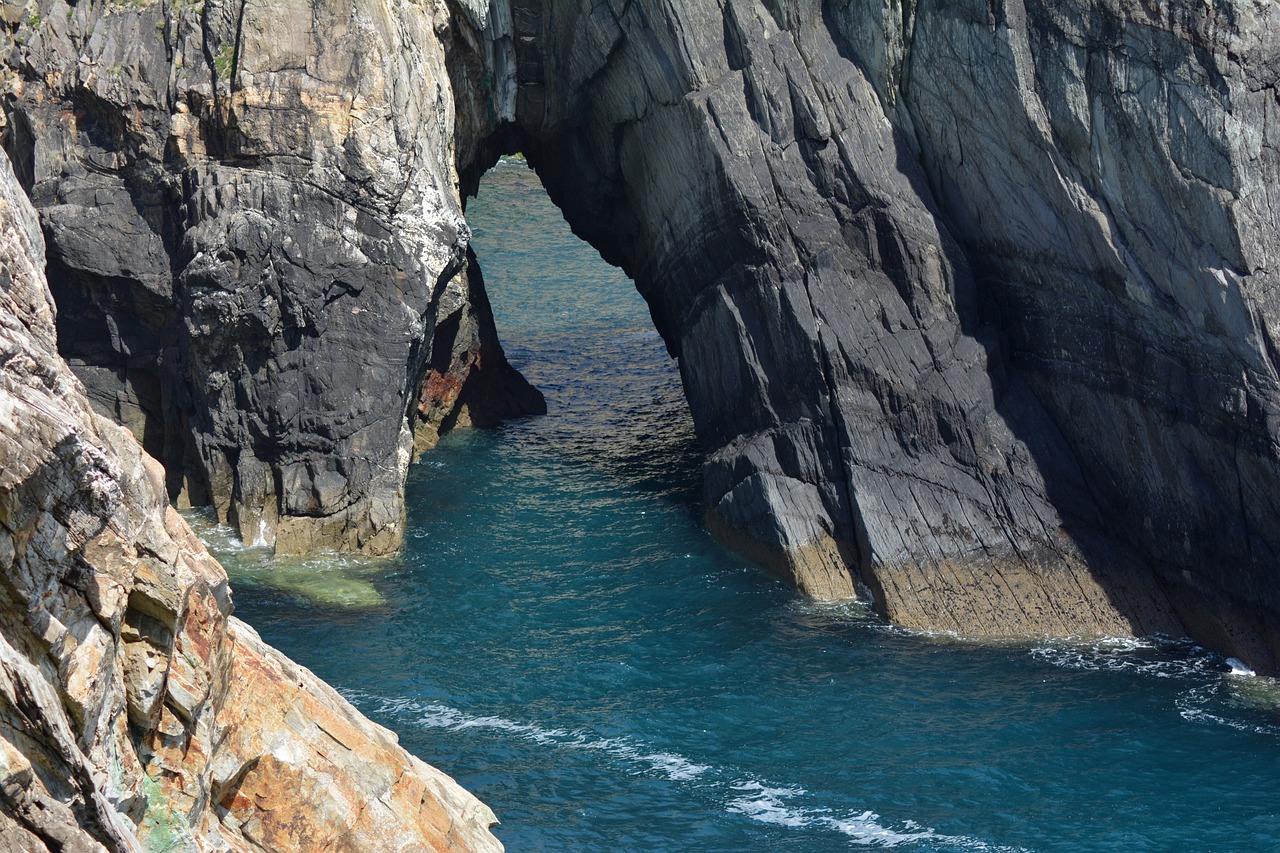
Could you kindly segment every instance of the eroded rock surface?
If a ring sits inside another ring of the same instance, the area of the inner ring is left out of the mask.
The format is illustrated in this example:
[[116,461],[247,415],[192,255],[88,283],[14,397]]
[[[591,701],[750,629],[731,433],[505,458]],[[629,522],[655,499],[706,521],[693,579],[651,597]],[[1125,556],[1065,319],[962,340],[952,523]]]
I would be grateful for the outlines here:
[[494,91],[515,89],[513,122],[495,121],[493,135],[514,134],[575,230],[633,275],[681,369],[693,416],[706,450],[706,493],[711,527],[818,597],[843,597],[865,582],[886,614],[902,624],[981,635],[1186,631],[1273,672],[1280,666],[1280,548],[1275,276],[1280,11],[1261,0],[1137,3],[1112,0],[881,3],[856,0],[703,0],[678,4],[632,0],[577,4],[515,0],[483,21],[493,55],[516,58],[493,66]]
[[474,304],[466,267],[467,238],[454,169],[454,105],[444,60],[450,20],[444,6],[367,0],[350,4],[207,2],[54,2],[30,3],[8,39],[13,47],[5,74],[7,143],[49,238],[49,281],[59,304],[60,345],[100,411],[129,426],[165,469],[169,496],[180,506],[210,504],[249,541],[263,539],[285,553],[325,547],[379,554],[394,550],[402,540],[403,488],[422,396],[426,435],[458,418],[456,399],[426,391],[423,385],[477,385],[463,402],[465,423],[542,410],[541,398],[505,362],[486,303]]
[[340,8],[303,3],[56,3],[18,21],[8,79],[9,143],[51,238],[51,273],[67,304],[62,342],[99,402],[165,461],[171,497],[212,502],[250,538],[262,531],[291,551],[321,543],[381,552],[398,542],[404,470],[414,446],[428,447],[448,424],[538,408],[537,400],[498,357],[458,201],[501,150],[524,150],[576,231],[634,277],[681,371],[706,458],[706,495],[710,527],[814,596],[847,597],[865,583],[886,615],[904,624],[973,634],[1187,632],[1264,670],[1280,672],[1280,557],[1276,277],[1280,10],[1267,0],[958,0],[598,0],[466,0],[426,6],[371,0]]
[[446,776],[398,748],[394,735],[366,720],[333,690],[265,644],[231,613],[227,577],[169,503],[164,471],[126,431],[92,410],[81,384],[56,353],[53,302],[43,276],[44,247],[34,211],[0,155],[0,847],[28,851],[316,851],[499,851],[490,810]]

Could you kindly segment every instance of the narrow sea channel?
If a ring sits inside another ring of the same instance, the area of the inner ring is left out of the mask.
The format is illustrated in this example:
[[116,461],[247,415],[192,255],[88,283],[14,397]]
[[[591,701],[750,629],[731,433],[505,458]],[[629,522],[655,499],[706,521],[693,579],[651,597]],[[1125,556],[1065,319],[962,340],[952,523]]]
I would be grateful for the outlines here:
[[547,395],[550,414],[491,431],[455,431],[411,470],[409,542],[400,558],[367,566],[345,558],[290,565],[230,544],[223,530],[204,531],[232,572],[238,613],[273,644],[335,686],[369,716],[399,733],[402,745],[449,773],[491,805],[503,822],[495,831],[512,852],[835,851],[888,848],[904,851],[1280,851],[1280,693],[1270,681],[1231,675],[1225,661],[1190,644],[1122,642],[985,647],[884,626],[861,606],[809,604],[709,538],[700,525],[698,451],[676,373],[631,283],[572,235],[532,173],[516,160],[493,169],[467,213],[510,360]]

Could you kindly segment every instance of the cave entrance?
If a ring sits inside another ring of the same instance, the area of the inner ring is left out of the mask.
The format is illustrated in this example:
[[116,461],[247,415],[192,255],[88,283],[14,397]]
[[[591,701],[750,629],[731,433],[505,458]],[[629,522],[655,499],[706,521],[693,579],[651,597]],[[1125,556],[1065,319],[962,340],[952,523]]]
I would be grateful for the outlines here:
[[677,366],[654,327],[647,305],[623,270],[606,263],[594,248],[574,235],[534,172],[520,156],[503,157],[481,180],[478,195],[467,203],[466,216],[473,231],[472,247],[481,267],[496,326],[509,360],[546,397],[548,416],[511,426],[528,432],[527,439],[564,455],[607,468],[609,473],[679,497],[696,507],[701,499],[701,456]]

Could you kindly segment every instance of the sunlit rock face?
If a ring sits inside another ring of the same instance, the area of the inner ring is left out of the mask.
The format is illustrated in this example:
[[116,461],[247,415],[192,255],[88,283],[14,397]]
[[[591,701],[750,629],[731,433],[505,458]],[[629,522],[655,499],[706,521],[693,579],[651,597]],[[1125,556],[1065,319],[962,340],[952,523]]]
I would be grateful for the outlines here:
[[709,525],[817,597],[840,597],[866,583],[884,613],[903,624],[980,635],[1185,631],[1274,672],[1280,659],[1277,497],[1276,274],[1278,9],[1271,3],[983,2],[610,2],[579,4],[516,0],[486,13],[493,92],[506,92],[514,121],[494,109],[490,132],[523,148],[575,230],[634,277],[680,367],[704,448]]
[[[474,305],[466,265],[467,231],[456,186],[452,95],[443,60],[451,26],[444,6],[363,1],[352,4],[275,3],[66,3],[56,0],[23,13],[5,71],[7,142],[49,239],[49,281],[59,302],[60,345],[99,411],[128,426],[165,467],[167,493],[179,506],[210,504],[249,541],[263,539],[285,553],[324,547],[378,554],[395,550],[403,534],[403,484],[420,420],[430,432],[453,422],[459,405],[474,422],[541,409],[541,400],[505,362],[486,304]],[[477,376],[477,389],[464,401],[423,391],[427,378],[458,388]]]
[[0,156],[0,791],[0,848],[17,851],[215,851],[414,850],[501,851],[487,828],[495,821],[491,811],[446,776],[397,747],[395,736],[365,719],[335,692],[267,645],[233,616],[226,576],[169,503],[163,470],[126,431],[92,410],[79,381],[56,354],[53,302],[43,276],[44,247],[36,217],[4,157]]
[[319,545],[383,553],[400,542],[405,465],[449,426],[540,408],[538,397],[500,360],[460,204],[500,151],[524,150],[576,231],[634,277],[680,369],[705,452],[708,525],[813,596],[837,598],[867,587],[884,613],[904,624],[976,635],[1187,632],[1272,672],[1280,661],[1275,366],[1277,7],[1261,0],[1137,3],[1112,0],[874,3],[861,0],[607,0],[593,4],[513,0],[319,7],[287,1],[268,5],[52,4],[17,22],[7,75],[7,144],[42,215],[67,353],[102,410],[130,426],[165,464],[167,493],[180,502],[211,502],[246,534],[298,552]]

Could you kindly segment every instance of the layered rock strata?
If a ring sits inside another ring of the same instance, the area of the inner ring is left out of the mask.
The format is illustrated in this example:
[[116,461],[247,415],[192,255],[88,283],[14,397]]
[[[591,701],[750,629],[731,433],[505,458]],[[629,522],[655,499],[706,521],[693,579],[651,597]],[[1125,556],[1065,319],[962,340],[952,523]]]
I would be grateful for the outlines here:
[[398,747],[394,735],[365,719],[332,689],[267,645],[234,616],[225,574],[169,503],[164,471],[128,433],[92,410],[82,386],[56,353],[53,303],[43,277],[44,246],[36,219],[5,158],[0,155],[0,848],[27,851],[249,851],[502,850],[486,828],[495,822],[490,810],[448,778]]
[[712,528],[818,597],[850,596],[862,581],[888,616],[903,624],[974,635],[1187,632],[1273,672],[1280,668],[1280,529],[1275,277],[1280,10],[1255,0],[1137,4],[1117,0],[910,2],[751,0],[569,4],[515,0],[485,21],[495,55],[516,57],[493,68],[493,91],[514,89],[514,122],[495,121],[494,137],[513,133],[575,230],[633,276],[680,367],[696,426],[705,445],[708,516]]
[[380,552],[398,542],[403,479],[417,418],[420,449],[451,423],[488,419],[465,385],[504,411],[537,409],[536,399],[483,343],[492,334],[459,203],[500,151],[523,149],[575,230],[634,277],[680,369],[703,444],[710,527],[814,596],[846,597],[865,584],[887,616],[905,624],[970,634],[1188,632],[1265,670],[1280,671],[1279,495],[1275,280],[1279,10],[1264,0],[1069,0],[891,0],[603,0],[591,4],[520,0],[463,0],[429,7],[373,0],[338,9],[289,0],[268,4],[49,4],[17,23],[8,84],[9,143],[51,238],[51,272],[66,303],[63,343],[99,399],[165,460],[171,497],[211,501],[249,537],[272,534],[289,550],[321,543]]
[[[178,506],[210,504],[249,541],[266,541],[285,553],[325,547],[379,554],[396,549],[403,535],[403,486],[419,420],[426,440],[443,425],[543,410],[541,399],[504,360],[485,301],[476,302],[466,262],[467,238],[454,169],[453,99],[443,60],[450,25],[444,7],[375,0],[326,7],[307,2],[56,2],[30,3],[8,37],[12,50],[4,77],[7,147],[40,214],[49,245],[49,280],[60,306],[61,350],[85,383],[97,409],[129,427],[165,467],[167,492]],[[462,400],[436,390],[474,380],[475,389]]]

